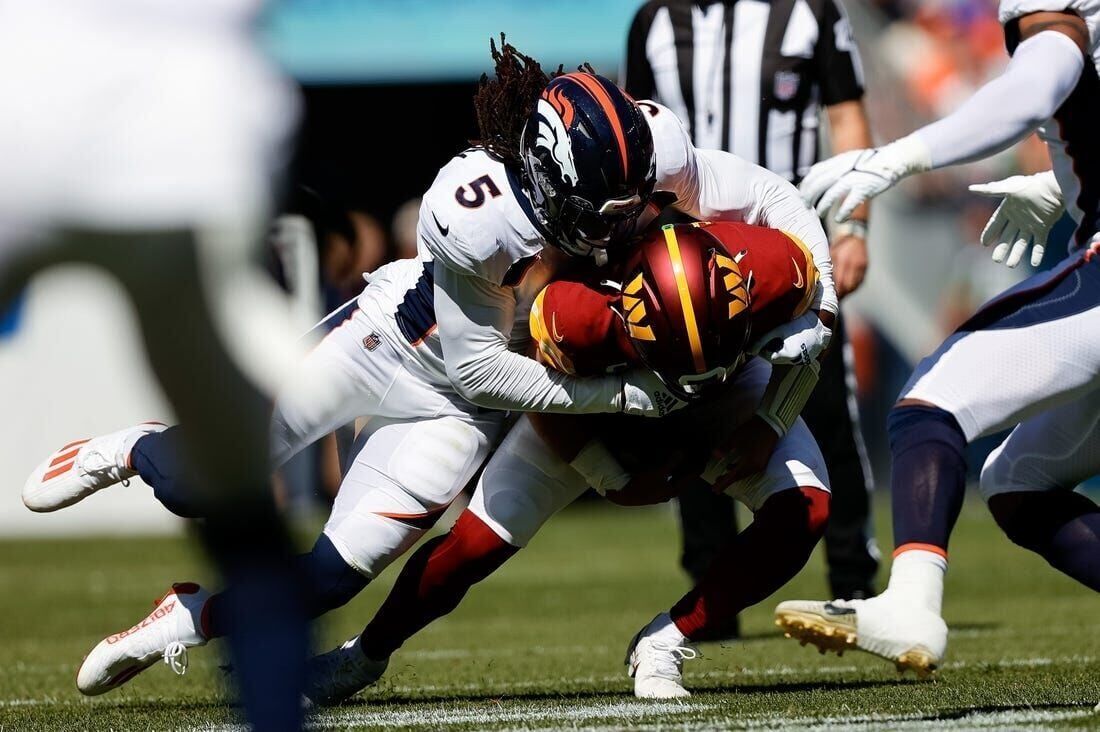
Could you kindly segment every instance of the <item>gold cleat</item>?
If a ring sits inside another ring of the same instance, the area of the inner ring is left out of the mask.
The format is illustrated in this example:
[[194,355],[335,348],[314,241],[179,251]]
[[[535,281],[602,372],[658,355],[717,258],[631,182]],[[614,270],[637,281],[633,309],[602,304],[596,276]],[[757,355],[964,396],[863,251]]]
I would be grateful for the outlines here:
[[821,654],[831,651],[840,656],[847,650],[854,649],[870,653],[893,663],[899,673],[914,671],[919,678],[927,678],[936,670],[936,657],[920,645],[912,647],[896,656],[884,654],[859,645],[857,631],[857,616],[854,609],[833,603],[792,601],[780,603],[775,612],[775,623],[784,633],[786,637],[798,640],[801,646],[811,644],[817,648]]

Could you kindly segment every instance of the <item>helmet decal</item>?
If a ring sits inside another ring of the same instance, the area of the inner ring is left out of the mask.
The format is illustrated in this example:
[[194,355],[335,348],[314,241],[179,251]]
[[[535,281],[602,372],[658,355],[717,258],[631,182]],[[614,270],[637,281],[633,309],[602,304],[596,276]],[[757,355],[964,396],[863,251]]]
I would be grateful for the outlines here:
[[623,124],[616,109],[614,102],[595,75],[582,72],[566,74],[563,78],[569,79],[581,85],[597,102],[602,108],[612,126],[618,146],[624,177],[629,175],[628,153]]
[[644,282],[644,275],[639,272],[635,278],[623,288],[622,305],[629,335],[636,340],[656,341],[656,337],[651,326],[645,324],[646,316],[646,311],[644,303],[640,295]]
[[[576,167],[567,132],[568,124],[555,106],[545,99],[539,99],[537,104],[538,126],[534,147],[546,149],[560,170],[562,180],[568,185],[575,186],[578,182]],[[571,121],[573,107],[569,106],[567,114]]]
[[749,307],[745,282],[740,270],[739,262],[744,256],[745,252],[741,251],[733,258],[720,254],[715,254],[715,262],[718,268],[724,272],[722,283],[731,297],[728,307],[728,319],[732,319]]
[[696,320],[694,308],[675,230],[674,225],[666,225],[662,227],[674,275],[685,322],[685,326],[695,365],[699,373],[707,371],[706,361],[704,357],[702,342]]

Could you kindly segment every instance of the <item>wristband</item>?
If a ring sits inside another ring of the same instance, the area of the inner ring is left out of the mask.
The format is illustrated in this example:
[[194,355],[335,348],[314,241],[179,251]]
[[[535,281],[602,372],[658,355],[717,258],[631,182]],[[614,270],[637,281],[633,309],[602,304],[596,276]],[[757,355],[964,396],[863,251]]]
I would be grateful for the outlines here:
[[834,236],[839,237],[852,236],[866,240],[868,235],[868,223],[864,221],[850,219],[837,225],[834,229]]
[[587,484],[601,495],[605,495],[610,491],[619,491],[629,483],[631,475],[624,469],[601,441],[597,439],[593,439],[584,446],[569,464],[575,470],[586,480]]
[[[795,365],[788,367],[773,367],[773,377],[767,388],[763,400],[755,413],[773,428],[780,437],[784,436],[790,429],[804,407],[818,380],[820,363],[814,358],[809,363]],[[776,379],[777,371],[782,377]]]

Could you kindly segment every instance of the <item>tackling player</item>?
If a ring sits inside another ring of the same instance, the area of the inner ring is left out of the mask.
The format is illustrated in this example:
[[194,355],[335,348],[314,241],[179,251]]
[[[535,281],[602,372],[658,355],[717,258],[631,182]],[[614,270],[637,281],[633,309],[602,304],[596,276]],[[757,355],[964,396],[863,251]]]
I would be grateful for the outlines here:
[[639,698],[688,697],[681,678],[682,660],[696,657],[688,642],[726,637],[738,612],[768,597],[802,568],[825,527],[829,504],[827,476],[817,444],[798,415],[817,380],[818,362],[774,367],[744,352],[753,335],[797,319],[807,311],[818,277],[809,254],[797,238],[779,231],[733,223],[703,223],[664,227],[647,236],[619,274],[621,287],[564,280],[551,283],[537,298],[529,322],[540,356],[564,373],[599,373],[640,363],[653,367],[672,391],[690,402],[685,409],[659,420],[532,413],[522,418],[487,464],[470,504],[448,534],[426,543],[409,559],[386,601],[361,636],[311,661],[310,698],[334,704],[379,679],[392,653],[426,624],[454,609],[471,586],[487,576],[528,543],[544,522],[591,486],[617,503],[631,505],[663,501],[674,497],[685,482],[701,478],[745,503],[755,514],[754,522],[724,547],[716,564],[693,590],[639,631],[627,650],[629,669]]
[[[815,166],[803,182],[803,191],[823,213],[839,201],[838,219],[909,174],[986,157],[1038,130],[1050,149],[1054,176],[1077,227],[1069,256],[1051,271],[1035,275],[985,305],[917,367],[891,413],[888,426],[893,457],[892,491],[895,550],[889,586],[883,594],[865,601],[786,602],[777,606],[777,623],[792,635],[826,650],[854,646],[923,674],[937,667],[946,651],[947,631],[941,612],[948,540],[962,505],[966,481],[965,447],[972,439],[1016,425],[1012,433],[988,458],[981,473],[981,490],[997,523],[1014,542],[1043,556],[1051,565],[1089,587],[1100,591],[1100,507],[1071,488],[1100,469],[1100,329],[1100,263],[1091,255],[1100,222],[1100,158],[1095,121],[1100,110],[1100,3],[1095,0],[1005,0],[998,11],[1012,58],[1003,75],[985,85],[955,113],[883,148],[849,152]],[[999,243],[993,257],[1017,263],[1033,239],[1040,246],[1058,210],[1048,175],[1001,188],[1008,196],[982,241]]]
[[[679,402],[649,369],[579,378],[546,367],[525,355],[528,311],[535,296],[570,256],[605,261],[669,204],[698,218],[733,219],[785,229],[805,243],[819,275],[806,312],[763,337],[773,362],[810,361],[825,348],[836,304],[827,241],[819,222],[787,181],[727,153],[695,149],[678,120],[667,109],[651,102],[636,103],[606,79],[585,71],[548,78],[535,63],[506,45],[494,53],[498,79],[483,81],[475,101],[484,145],[461,153],[443,168],[424,197],[418,225],[419,256],[379,269],[344,321],[312,351],[278,399],[273,420],[273,458],[277,465],[312,441],[358,416],[373,416],[319,541],[301,560],[311,588],[304,602],[313,617],[343,604],[423,535],[476,471],[499,437],[505,410],[574,413],[623,413],[652,416],[666,413]],[[164,656],[182,668],[187,649],[224,633],[234,620],[224,612],[224,600],[190,584],[176,586],[138,626],[105,639],[87,656],[78,675],[78,687],[87,695],[108,692]],[[138,472],[156,485],[172,433],[131,429],[69,447],[44,461],[25,486],[23,501],[35,511],[57,510]]]

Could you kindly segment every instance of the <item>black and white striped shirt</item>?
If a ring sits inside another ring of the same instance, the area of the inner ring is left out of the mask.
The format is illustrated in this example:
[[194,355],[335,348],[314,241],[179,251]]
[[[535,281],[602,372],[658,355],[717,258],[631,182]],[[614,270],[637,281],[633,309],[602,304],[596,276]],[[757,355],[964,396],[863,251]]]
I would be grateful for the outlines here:
[[863,73],[848,19],[836,0],[718,0],[650,0],[636,14],[629,33],[623,87],[637,99],[651,98],[671,108],[688,127],[696,147],[724,149],[767,168],[797,183],[818,157],[819,107],[862,98]]

